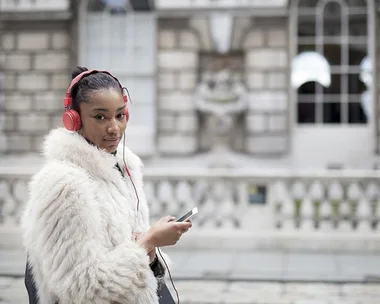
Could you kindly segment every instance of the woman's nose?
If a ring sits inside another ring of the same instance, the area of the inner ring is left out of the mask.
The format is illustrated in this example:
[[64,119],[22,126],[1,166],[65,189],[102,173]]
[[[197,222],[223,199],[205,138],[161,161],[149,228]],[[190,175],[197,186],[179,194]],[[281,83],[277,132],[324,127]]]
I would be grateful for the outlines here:
[[111,119],[107,129],[108,133],[118,133],[119,129],[119,127],[116,119],[114,118],[112,119]]

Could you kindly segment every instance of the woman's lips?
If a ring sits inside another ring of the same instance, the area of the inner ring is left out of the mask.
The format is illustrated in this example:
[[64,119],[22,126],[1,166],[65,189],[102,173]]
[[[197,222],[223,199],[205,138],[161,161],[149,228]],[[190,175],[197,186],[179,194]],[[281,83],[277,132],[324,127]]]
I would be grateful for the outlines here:
[[120,138],[116,138],[114,139],[104,139],[104,141],[111,145],[118,145],[120,141]]

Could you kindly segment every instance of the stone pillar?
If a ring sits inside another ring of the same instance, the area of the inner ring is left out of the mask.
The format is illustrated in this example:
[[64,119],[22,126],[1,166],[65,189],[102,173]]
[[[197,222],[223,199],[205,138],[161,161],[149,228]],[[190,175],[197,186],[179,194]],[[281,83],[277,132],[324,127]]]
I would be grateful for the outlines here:
[[159,151],[161,155],[189,155],[195,153],[197,149],[197,141],[198,123],[194,106],[194,91],[197,82],[198,52],[200,45],[199,39],[196,32],[186,25],[187,20],[183,20],[185,24],[176,24],[175,20],[159,20],[158,35],[158,122],[157,142]]
[[[7,142],[6,153],[21,153],[40,152],[42,138],[51,128],[62,125],[63,101],[64,95],[70,80],[70,53],[69,49],[70,41],[68,22],[60,21],[50,23],[46,27],[46,21],[30,21],[31,26],[21,20],[6,23],[0,39],[0,47],[3,51],[4,61],[4,117],[3,130],[6,134]],[[17,26],[18,22],[23,22],[22,26]]]
[[377,100],[375,105],[373,119],[375,120],[374,123],[376,138],[376,150],[375,152],[377,156],[380,154],[380,120],[379,122],[380,114],[380,57],[379,59],[380,53],[380,29],[379,31],[378,27],[380,24],[380,13],[376,13],[378,14],[375,14],[375,22],[376,22],[374,27],[375,31],[375,38],[376,50],[375,59],[376,65],[373,65],[373,68],[376,72],[377,79],[373,82],[373,87],[376,91]]
[[[3,130],[5,122],[4,121],[4,94],[5,78],[3,73],[5,62],[5,56],[0,52],[0,154],[6,153],[7,149],[7,140],[6,138]],[[0,37],[2,36],[3,32],[3,25],[0,21]],[[1,43],[0,45],[0,49],[1,51]]]
[[283,19],[263,22],[256,18],[250,28],[246,31],[246,35],[242,39],[242,46],[246,53],[245,59],[246,75],[246,81],[249,91],[249,110],[246,121],[246,129],[247,133],[246,142],[246,149],[247,153],[257,156],[270,156],[281,155],[288,152],[288,145],[290,132],[289,125],[289,110],[288,91],[289,81],[288,38],[287,20]]
[[[7,150],[7,140],[4,133],[3,129],[5,124],[4,119],[4,95],[3,97],[4,91],[4,77],[2,73],[0,73],[0,154],[4,154]],[[0,59],[0,71],[1,71],[4,64],[1,58]]]

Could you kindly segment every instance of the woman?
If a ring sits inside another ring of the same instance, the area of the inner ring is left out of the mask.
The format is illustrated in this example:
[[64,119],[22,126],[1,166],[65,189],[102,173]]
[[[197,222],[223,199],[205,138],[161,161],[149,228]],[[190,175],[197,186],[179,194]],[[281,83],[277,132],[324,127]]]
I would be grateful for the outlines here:
[[[36,288],[38,304],[95,303],[124,303],[147,304],[160,303],[157,294],[158,279],[163,277],[165,271],[160,256],[156,256],[156,248],[163,246],[174,245],[191,226],[190,222],[178,223],[170,216],[163,218],[149,228],[149,213],[142,187],[141,160],[123,145],[119,152],[117,149],[126,129],[128,117],[127,97],[123,88],[115,77],[107,72],[93,71],[78,67],[72,74],[73,79],[65,98],[64,128],[54,129],[46,138],[44,145],[44,153],[47,162],[41,170],[31,179],[29,200],[22,221],[24,236],[24,242],[28,255],[26,282],[29,294],[33,293],[31,289]],[[34,285],[29,286],[32,277]]]

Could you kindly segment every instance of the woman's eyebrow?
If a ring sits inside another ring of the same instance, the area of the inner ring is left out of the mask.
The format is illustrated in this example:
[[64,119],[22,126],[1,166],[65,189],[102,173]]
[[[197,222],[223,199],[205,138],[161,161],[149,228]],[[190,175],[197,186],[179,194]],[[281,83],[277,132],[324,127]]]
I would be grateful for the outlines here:
[[[104,108],[93,108],[92,111],[98,111],[105,112],[109,112],[109,110]],[[119,111],[123,110],[126,106],[124,104],[123,106],[117,109],[117,111]]]

